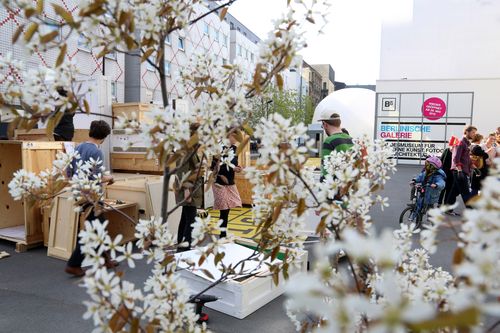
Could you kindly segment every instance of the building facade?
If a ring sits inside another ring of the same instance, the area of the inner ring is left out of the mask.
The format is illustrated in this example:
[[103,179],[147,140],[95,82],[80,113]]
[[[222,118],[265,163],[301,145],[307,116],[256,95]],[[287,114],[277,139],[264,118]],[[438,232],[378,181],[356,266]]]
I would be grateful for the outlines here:
[[500,112],[496,111],[500,106],[500,68],[497,63],[500,56],[500,47],[497,41],[500,39],[500,3],[494,2],[444,0],[438,2],[430,0],[420,0],[413,3],[413,15],[410,21],[398,24],[384,24],[382,28],[380,70],[380,76],[376,86],[377,96],[375,126],[375,137],[388,140],[396,151],[397,162],[408,164],[421,164],[426,155],[440,155],[451,136],[462,137],[464,125],[474,124],[482,134],[487,134],[500,125]]
[[335,90],[335,84],[334,86],[335,78],[335,73],[331,65],[327,64],[316,64],[314,65],[310,65],[321,75],[322,79],[321,88],[321,98],[323,99]]
[[314,109],[322,99],[321,88],[322,90],[322,82],[323,82],[321,74],[310,65],[307,62],[303,61],[303,76],[308,83],[309,87],[309,95],[311,99]]
[[[67,58],[77,63],[82,80],[88,80],[94,78],[98,78],[104,75],[111,84],[111,97],[113,101],[119,102],[123,102],[124,98],[125,74],[125,58],[123,54],[109,54],[105,58],[97,59],[95,52],[84,45],[76,34],[67,42]],[[50,50],[46,52],[36,52],[32,54],[23,47],[19,42],[15,44],[12,43],[12,37],[18,27],[25,23],[20,14],[22,10],[14,8],[11,12],[0,4],[0,54],[5,55],[10,53],[17,59],[24,61],[27,69],[36,68],[40,66],[53,67],[58,54],[58,50]],[[78,10],[78,0],[57,0],[44,3],[44,14],[47,19],[55,22],[56,16],[50,3],[55,3],[73,12]],[[13,73],[11,69],[10,72],[4,73],[19,79],[21,84],[23,83],[17,73]],[[0,82],[0,89],[4,89],[3,82]]]

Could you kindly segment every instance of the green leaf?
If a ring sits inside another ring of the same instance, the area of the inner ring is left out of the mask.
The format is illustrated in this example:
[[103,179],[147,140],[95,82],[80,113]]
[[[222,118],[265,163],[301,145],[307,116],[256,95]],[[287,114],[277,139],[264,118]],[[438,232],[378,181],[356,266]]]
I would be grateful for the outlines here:
[[64,9],[63,7],[54,3],[52,3],[52,5],[56,13],[64,19],[68,24],[72,25],[74,22],[74,20],[72,14]]
[[205,275],[211,279],[215,280],[213,279],[215,279],[213,275],[206,269],[200,269]]
[[225,17],[226,16],[228,11],[228,7],[224,7],[221,11],[219,15],[220,22],[221,21],[223,21]]
[[83,100],[84,108],[85,112],[88,114],[90,114],[90,106],[87,100],[85,99]]
[[23,24],[18,27],[13,35],[12,40],[13,45],[15,43],[16,43],[23,31],[25,26],[24,24]]
[[39,25],[37,23],[33,22],[28,27],[24,35],[24,40],[27,42],[29,42],[32,38],[35,32],[39,31],[38,30]]
[[418,332],[425,331],[436,331],[443,328],[467,328],[478,324],[480,317],[480,311],[475,308],[470,308],[456,313],[446,312],[440,313],[433,319],[408,325],[412,331]]
[[67,45],[65,44],[63,44],[60,49],[59,55],[58,56],[56,60],[55,67],[59,67],[64,61],[66,54],[67,49]]
[[54,130],[57,125],[61,119],[64,114],[64,112],[57,112],[53,117],[49,118],[49,119],[47,123],[46,133],[48,137],[52,137],[54,132]]
[[44,7],[44,1],[42,0],[37,0],[36,13],[40,15],[41,14],[42,14]]
[[59,34],[59,32],[55,30],[47,34],[41,36],[40,38],[40,42],[45,44],[55,39]]

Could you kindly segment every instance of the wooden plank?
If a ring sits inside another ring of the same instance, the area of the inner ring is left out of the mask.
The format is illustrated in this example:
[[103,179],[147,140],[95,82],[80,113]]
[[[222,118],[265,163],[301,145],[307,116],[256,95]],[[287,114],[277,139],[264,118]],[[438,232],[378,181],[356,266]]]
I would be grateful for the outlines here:
[[0,156],[3,156],[0,160],[0,228],[4,228],[22,225],[24,225],[24,201],[15,201],[9,193],[8,185],[12,178],[14,172],[22,168],[22,162],[21,143],[19,142],[2,141],[0,144]]
[[105,216],[109,223],[107,229],[110,236],[114,238],[120,233],[123,237],[121,244],[131,241],[135,240],[135,225],[138,221],[138,212],[136,203],[127,203],[129,204],[117,205],[113,207],[130,217],[134,222],[134,223],[125,217],[121,214],[113,210],[109,210],[105,212]]
[[157,161],[153,159],[147,159],[147,153],[111,153],[111,169],[115,171],[131,171],[145,173],[157,174],[161,174],[163,170]]
[[253,186],[248,179],[245,178],[245,175],[244,170],[243,172],[235,174],[235,183],[239,192],[241,200],[243,204],[251,205],[253,202],[252,196],[253,194]]
[[[152,213],[152,215],[157,217],[161,216],[162,197],[163,185],[163,181],[148,181],[146,187],[147,185],[147,196]],[[179,225],[182,211],[182,207],[178,207],[175,211],[174,210],[167,220],[168,229],[173,235],[177,235]],[[170,210],[174,208],[176,204],[175,193],[171,190],[169,190],[168,195],[168,209]],[[174,177],[171,177],[169,187],[169,189],[172,189],[174,181],[175,181]]]
[[51,222],[49,230],[48,252],[47,253],[49,256],[65,260],[69,259],[76,243],[78,229],[78,214],[74,210],[75,207],[72,201],[67,200],[71,195],[68,191],[56,197],[54,201],[54,206],[51,213]]
[[[52,136],[51,137],[47,136],[45,129],[37,129],[27,130],[19,129],[15,131],[15,139],[25,141],[52,141],[54,140]],[[78,143],[87,141],[89,137],[88,138],[89,129],[75,129],[74,134],[73,141]]]

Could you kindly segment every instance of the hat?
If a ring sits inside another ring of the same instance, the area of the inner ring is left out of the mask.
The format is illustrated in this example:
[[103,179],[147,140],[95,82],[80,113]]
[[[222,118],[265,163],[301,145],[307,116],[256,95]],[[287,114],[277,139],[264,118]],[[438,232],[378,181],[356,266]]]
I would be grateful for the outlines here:
[[340,119],[340,115],[337,113],[332,113],[332,111],[326,110],[325,110],[321,112],[320,117],[317,121],[327,121]]

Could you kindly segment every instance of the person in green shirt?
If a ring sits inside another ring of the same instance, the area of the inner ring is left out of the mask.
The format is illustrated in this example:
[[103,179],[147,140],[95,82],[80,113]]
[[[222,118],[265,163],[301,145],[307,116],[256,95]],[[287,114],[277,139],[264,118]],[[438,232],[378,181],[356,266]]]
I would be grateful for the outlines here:
[[333,113],[330,111],[325,110],[321,115],[319,120],[322,124],[322,126],[327,136],[323,143],[321,151],[321,180],[322,182],[326,174],[326,171],[324,167],[324,158],[329,155],[333,151],[341,152],[349,150],[353,146],[353,142],[351,137],[341,126],[341,121],[339,113]]

